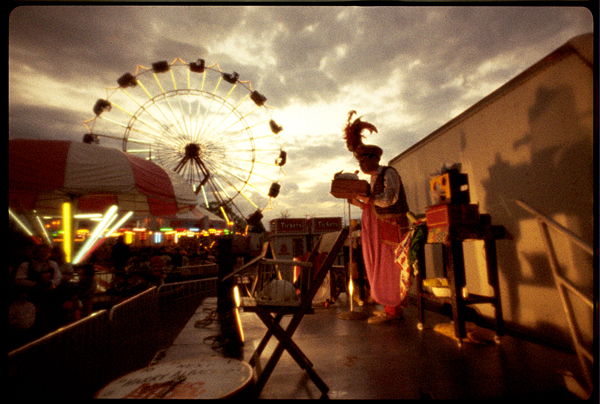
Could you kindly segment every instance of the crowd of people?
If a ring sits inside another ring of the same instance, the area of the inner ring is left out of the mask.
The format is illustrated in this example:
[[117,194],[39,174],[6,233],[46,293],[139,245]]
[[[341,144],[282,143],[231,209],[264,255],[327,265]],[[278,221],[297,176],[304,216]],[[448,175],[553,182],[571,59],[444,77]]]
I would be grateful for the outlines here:
[[194,265],[212,259],[210,249],[202,244],[196,244],[185,247],[179,246],[131,246],[125,243],[124,237],[119,237],[115,243],[105,243],[90,256],[82,265],[74,266],[67,262],[61,244],[51,247],[46,244],[38,244],[28,243],[9,265],[9,330],[10,338],[9,351],[74,321],[89,315],[93,310],[93,298],[97,288],[97,272],[113,273],[110,290],[126,293],[164,283],[170,274],[176,274],[178,268],[189,265]]
[[19,346],[91,313],[92,309],[92,298],[96,287],[94,266],[90,264],[83,265],[77,268],[66,262],[64,252],[60,246],[51,247],[46,244],[37,244],[28,248],[24,258],[18,265],[9,265],[9,349]]
[[103,251],[99,251],[91,259],[101,268],[109,268],[113,275],[111,292],[120,293],[132,293],[153,286],[159,286],[166,282],[175,282],[180,280],[179,268],[199,264],[210,260],[212,257],[209,249],[201,243],[185,246],[131,246],[125,243],[121,236],[113,246],[107,245]]

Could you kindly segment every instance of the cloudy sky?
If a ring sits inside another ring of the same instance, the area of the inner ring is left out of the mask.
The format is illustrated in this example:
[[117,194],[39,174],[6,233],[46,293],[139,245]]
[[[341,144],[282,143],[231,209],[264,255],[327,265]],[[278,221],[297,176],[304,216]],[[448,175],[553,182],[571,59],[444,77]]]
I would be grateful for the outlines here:
[[[456,6],[280,6],[19,6],[9,16],[9,138],[37,138],[81,141],[94,102],[105,94],[104,88],[114,84],[116,79],[136,66],[179,57],[188,62],[202,57],[208,64],[217,63],[225,71],[235,71],[268,98],[268,105],[274,108],[273,117],[282,126],[288,155],[281,191],[272,210],[265,211],[265,222],[286,213],[292,217],[347,216],[347,205],[329,195],[331,180],[337,171],[355,172],[357,164],[345,147],[341,130],[351,109],[378,127],[378,133],[367,136],[367,142],[383,146],[385,163],[572,38],[593,31],[593,17],[587,9],[578,7]],[[352,219],[361,214],[352,209]]]

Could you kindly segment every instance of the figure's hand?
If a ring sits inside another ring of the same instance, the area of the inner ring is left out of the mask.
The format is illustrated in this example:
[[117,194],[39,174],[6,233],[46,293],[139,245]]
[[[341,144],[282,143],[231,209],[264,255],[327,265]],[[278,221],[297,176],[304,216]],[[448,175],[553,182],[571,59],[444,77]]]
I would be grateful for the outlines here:
[[361,196],[360,197],[356,197],[351,199],[348,199],[349,203],[362,209],[365,209],[366,206],[364,206],[370,202],[370,198],[369,197],[365,197]]
[[362,209],[363,208],[362,204],[363,205],[361,201],[356,198],[349,198],[348,201],[349,203]]
[[358,200],[363,204],[368,204],[370,203],[372,198],[369,196],[360,196]]

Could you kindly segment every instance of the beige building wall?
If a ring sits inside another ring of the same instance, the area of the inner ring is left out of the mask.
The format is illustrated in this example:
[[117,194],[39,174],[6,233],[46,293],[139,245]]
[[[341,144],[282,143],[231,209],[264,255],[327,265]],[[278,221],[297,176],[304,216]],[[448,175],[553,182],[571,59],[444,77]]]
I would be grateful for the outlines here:
[[[479,205],[480,213],[490,213],[493,223],[505,226],[512,238],[497,242],[503,311],[508,326],[554,342],[569,344],[571,340],[565,312],[552,274],[548,253],[535,217],[517,205],[515,200],[521,200],[581,237],[590,246],[594,245],[594,125],[594,101],[593,34],[575,38],[392,160],[389,164],[398,169],[403,181],[411,211],[422,214],[432,202],[428,190],[430,175],[439,171],[443,164],[459,163],[469,178],[471,202]],[[550,230],[563,275],[588,295],[593,297],[594,289],[593,257],[558,232]],[[486,281],[483,242],[466,242],[465,251],[468,290],[477,293],[492,293]],[[591,342],[593,338],[593,311],[571,295],[579,329],[585,340]],[[493,311],[490,305],[476,305],[482,316],[493,317]]]

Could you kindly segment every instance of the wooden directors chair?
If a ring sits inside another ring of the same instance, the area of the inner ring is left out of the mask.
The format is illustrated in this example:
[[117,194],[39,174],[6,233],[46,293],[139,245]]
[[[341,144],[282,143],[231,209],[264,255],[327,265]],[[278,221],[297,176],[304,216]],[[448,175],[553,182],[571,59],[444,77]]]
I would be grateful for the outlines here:
[[[240,305],[246,312],[255,312],[268,329],[248,362],[256,372],[256,380],[251,393],[252,397],[258,397],[285,349],[301,368],[305,370],[310,378],[320,390],[323,396],[327,395],[329,388],[315,371],[311,362],[291,338],[305,314],[312,311],[312,302],[320,287],[342,249],[348,234],[348,228],[341,231],[323,234],[319,239],[306,262],[266,258],[268,249],[263,249],[263,254],[237,270],[229,276],[252,278],[248,297],[242,297]],[[261,366],[260,357],[272,336],[276,337],[278,344],[264,367]],[[293,315],[285,330],[280,323],[284,315]]]

